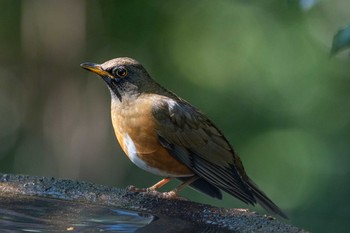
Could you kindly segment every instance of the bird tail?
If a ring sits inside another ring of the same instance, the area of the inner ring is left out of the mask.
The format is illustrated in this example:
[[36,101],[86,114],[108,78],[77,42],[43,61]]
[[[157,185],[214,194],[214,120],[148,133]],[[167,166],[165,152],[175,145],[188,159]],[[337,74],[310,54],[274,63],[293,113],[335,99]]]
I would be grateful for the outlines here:
[[287,215],[270,199],[266,196],[266,194],[261,191],[258,187],[252,180],[248,178],[247,184],[252,192],[253,195],[256,200],[264,209],[270,213],[279,215],[280,216],[286,219],[288,219]]

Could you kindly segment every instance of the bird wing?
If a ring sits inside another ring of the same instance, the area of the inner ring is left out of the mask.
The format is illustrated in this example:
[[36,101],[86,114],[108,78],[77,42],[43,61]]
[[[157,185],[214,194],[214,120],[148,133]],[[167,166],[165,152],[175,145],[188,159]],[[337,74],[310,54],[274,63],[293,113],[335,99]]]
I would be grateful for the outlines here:
[[252,204],[257,203],[249,188],[243,179],[246,175],[240,159],[235,153],[224,136],[213,124],[208,118],[188,103],[180,99],[176,101],[168,97],[164,97],[153,106],[152,112],[156,122],[158,138],[162,146],[166,148],[172,156],[181,161],[202,178],[213,185],[227,192],[248,204]]

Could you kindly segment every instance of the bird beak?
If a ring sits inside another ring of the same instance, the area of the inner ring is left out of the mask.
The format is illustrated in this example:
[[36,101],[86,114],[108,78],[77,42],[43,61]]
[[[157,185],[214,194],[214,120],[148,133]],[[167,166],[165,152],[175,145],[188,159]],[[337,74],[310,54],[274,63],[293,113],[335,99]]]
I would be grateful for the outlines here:
[[107,77],[105,76],[112,78],[113,78],[111,74],[110,74],[102,68],[102,66],[98,64],[86,62],[87,63],[84,63],[80,64],[81,67],[87,70],[97,74],[102,77]]

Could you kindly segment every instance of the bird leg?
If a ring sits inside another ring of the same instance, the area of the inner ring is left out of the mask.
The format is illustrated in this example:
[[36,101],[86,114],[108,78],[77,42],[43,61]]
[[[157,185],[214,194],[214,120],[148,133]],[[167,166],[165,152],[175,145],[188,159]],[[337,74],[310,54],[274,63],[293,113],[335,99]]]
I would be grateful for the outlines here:
[[163,193],[163,196],[166,198],[179,198],[177,194],[179,192],[186,187],[198,179],[200,177],[197,175],[193,175],[191,178],[185,181],[179,185],[174,189],[171,191]]
[[176,194],[186,187],[198,179],[199,177],[198,175],[194,175],[179,185],[174,189],[172,191],[160,193],[156,191],[167,183],[172,179],[171,177],[167,177],[158,182],[152,186],[146,189],[142,188],[137,188],[133,186],[129,186],[127,189],[131,191],[138,192],[145,192],[152,193],[152,195],[156,195],[156,196],[168,199],[179,199],[186,200],[186,198],[184,198],[180,197]]
[[148,188],[137,188],[131,185],[127,187],[127,190],[135,192],[151,192],[156,191],[160,188],[166,184],[170,181],[171,181],[172,178],[171,177],[167,177],[163,179],[152,186]]
[[147,191],[155,191],[160,188],[166,184],[171,181],[172,178],[171,177],[167,177],[163,179],[152,186],[148,188],[147,187]]

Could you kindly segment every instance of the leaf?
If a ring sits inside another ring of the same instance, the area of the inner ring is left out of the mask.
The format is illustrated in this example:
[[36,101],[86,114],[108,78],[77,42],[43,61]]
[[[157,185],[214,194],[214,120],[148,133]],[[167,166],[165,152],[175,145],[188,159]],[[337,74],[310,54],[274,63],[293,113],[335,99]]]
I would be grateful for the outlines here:
[[332,56],[341,51],[350,47],[350,25],[347,26],[341,29],[334,35],[333,40],[331,51],[331,56]]
[[302,10],[305,11],[311,10],[311,8],[313,8],[318,2],[318,0],[299,0],[299,5]]

